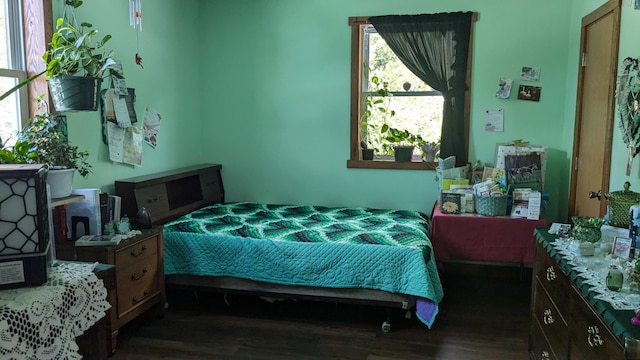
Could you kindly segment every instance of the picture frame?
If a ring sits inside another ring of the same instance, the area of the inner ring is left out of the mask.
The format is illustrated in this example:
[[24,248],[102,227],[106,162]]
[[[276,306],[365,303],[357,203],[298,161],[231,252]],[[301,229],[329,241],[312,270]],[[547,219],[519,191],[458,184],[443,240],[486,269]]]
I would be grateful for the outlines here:
[[613,242],[612,253],[616,256],[625,259],[629,258],[632,242],[632,238],[616,236]]

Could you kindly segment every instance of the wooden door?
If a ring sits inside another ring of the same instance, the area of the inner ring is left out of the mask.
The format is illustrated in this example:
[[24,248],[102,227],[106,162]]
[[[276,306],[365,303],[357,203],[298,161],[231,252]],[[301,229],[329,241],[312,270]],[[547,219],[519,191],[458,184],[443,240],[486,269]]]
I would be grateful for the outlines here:
[[614,115],[615,90],[618,54],[620,14],[620,2],[617,0],[606,3],[582,19],[581,48],[573,150],[569,210],[569,215],[604,217],[606,209],[606,200],[603,195],[609,191],[610,161]]

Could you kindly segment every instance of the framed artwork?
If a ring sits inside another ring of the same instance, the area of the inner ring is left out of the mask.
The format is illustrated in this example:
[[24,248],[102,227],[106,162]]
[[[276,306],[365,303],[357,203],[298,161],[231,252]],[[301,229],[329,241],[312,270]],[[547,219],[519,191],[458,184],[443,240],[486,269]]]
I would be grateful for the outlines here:
[[615,237],[613,244],[612,253],[616,256],[624,259],[628,259],[629,257],[632,241],[629,237]]

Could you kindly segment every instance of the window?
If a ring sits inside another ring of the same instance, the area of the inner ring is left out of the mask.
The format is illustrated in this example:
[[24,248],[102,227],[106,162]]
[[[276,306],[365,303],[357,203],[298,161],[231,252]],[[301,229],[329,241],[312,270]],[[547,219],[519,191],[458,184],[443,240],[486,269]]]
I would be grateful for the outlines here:
[[53,30],[52,21],[52,3],[48,0],[0,0],[0,95],[24,80],[34,76],[35,79],[6,98],[0,101],[0,137],[2,141],[11,144],[15,141],[15,131],[22,128],[28,120],[29,116],[33,116],[36,112],[35,102],[36,98],[42,95],[48,101],[48,88],[44,76],[35,76],[44,70],[45,65],[41,58]]
[[[439,143],[442,123],[442,114],[443,98],[441,93],[433,89],[409,70],[398,58],[380,36],[372,25],[367,24],[362,26],[363,38],[363,47],[362,84],[361,97],[364,99],[361,112],[367,111],[367,103],[372,104],[374,108],[369,111],[368,121],[360,122],[360,131],[361,141],[366,141],[368,147],[375,149],[376,158],[382,160],[393,160],[392,156],[384,151],[381,131],[366,131],[370,130],[381,130],[385,122],[388,126],[401,130],[406,130],[415,135],[419,135],[426,141],[432,143]],[[421,161],[422,153],[416,146],[413,153],[413,161]],[[389,97],[381,97],[376,90],[387,86]],[[378,111],[382,107],[385,111]]]
[[[24,43],[22,19],[22,4],[20,0],[0,0],[0,93],[7,91],[27,77],[24,54]],[[15,132],[22,127],[28,116],[28,89],[24,87],[0,102],[0,138],[2,142],[11,145],[15,142]]]
[[[468,150],[470,81],[471,77],[471,23],[477,17],[472,13],[451,13],[447,14],[371,17],[353,17],[348,20],[352,30],[351,74],[350,157],[346,166],[354,168],[423,169],[433,169],[438,165],[434,161],[423,161],[421,149],[415,148],[412,163],[394,162],[388,147],[384,150],[380,140],[384,128],[392,127],[418,135],[427,143],[438,142],[442,138],[443,156],[456,155],[457,163],[466,163]],[[371,161],[362,161],[361,144],[375,148],[377,156]],[[380,27],[376,30],[372,23]],[[429,46],[423,46],[429,40]]]

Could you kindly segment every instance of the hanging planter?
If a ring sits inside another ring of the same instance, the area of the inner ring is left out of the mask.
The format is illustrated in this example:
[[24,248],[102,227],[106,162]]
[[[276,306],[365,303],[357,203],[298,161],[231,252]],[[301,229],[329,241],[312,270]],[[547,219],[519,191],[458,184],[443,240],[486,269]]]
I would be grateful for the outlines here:
[[59,112],[72,111],[96,111],[98,108],[99,95],[102,79],[95,77],[69,76],[58,76],[47,80],[55,109]]
[[109,74],[119,78],[123,77],[115,68],[117,64],[112,58],[112,51],[104,50],[104,45],[111,39],[111,35],[106,35],[97,40],[98,30],[94,29],[91,24],[84,22],[78,24],[75,15],[75,9],[81,5],[83,1],[75,0],[66,0],[63,16],[56,21],[56,30],[53,34],[48,49],[43,55],[43,59],[46,63],[45,73],[56,111],[96,111],[98,107],[98,102],[102,78]]
[[626,175],[630,177],[633,159],[640,151],[640,136],[639,132],[640,124],[640,104],[639,100],[640,93],[639,60],[634,58],[626,58],[623,62],[621,71],[618,77],[616,94],[618,114],[620,118],[619,124],[624,142],[627,146],[629,151],[627,166]]

